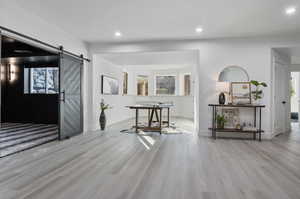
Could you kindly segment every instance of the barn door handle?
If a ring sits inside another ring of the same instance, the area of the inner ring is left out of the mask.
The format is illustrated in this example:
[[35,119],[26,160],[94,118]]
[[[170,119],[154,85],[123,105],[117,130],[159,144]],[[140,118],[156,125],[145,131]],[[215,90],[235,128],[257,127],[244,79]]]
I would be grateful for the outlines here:
[[61,101],[65,102],[65,91],[62,91],[60,95]]

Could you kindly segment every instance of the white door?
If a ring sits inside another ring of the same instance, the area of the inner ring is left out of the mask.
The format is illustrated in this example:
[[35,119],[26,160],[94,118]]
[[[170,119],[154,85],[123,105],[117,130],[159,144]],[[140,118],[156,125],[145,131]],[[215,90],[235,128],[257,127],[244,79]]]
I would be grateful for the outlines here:
[[287,67],[282,64],[278,62],[274,62],[274,76],[275,74],[274,83],[274,89],[275,93],[274,98],[275,96],[274,104],[275,114],[274,129],[275,135],[286,132],[288,128],[288,117],[289,117],[287,113],[288,112],[287,105],[288,107],[289,93],[289,80]]
[[300,80],[299,82],[300,78],[299,80],[300,76],[300,72],[296,72],[295,77],[295,92],[298,104],[298,125],[300,125],[299,118],[300,120],[299,115],[300,117]]

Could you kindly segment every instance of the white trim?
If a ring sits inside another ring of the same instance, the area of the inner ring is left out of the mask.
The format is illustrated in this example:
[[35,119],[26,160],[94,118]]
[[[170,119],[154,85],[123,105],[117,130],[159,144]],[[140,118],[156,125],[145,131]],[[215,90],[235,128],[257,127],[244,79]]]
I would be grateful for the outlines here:
[[[276,131],[275,126],[276,121],[275,120],[276,117],[275,116],[276,113],[275,108],[276,107],[275,100],[276,89],[275,84],[275,75],[276,77],[275,70],[275,64],[279,64],[283,66],[289,72],[290,72],[288,67],[289,67],[290,64],[289,63],[290,61],[278,53],[275,49],[271,49],[271,83],[272,87],[271,92],[271,131],[270,139],[271,139],[279,134],[284,133],[286,133],[285,132],[274,132]],[[289,129],[290,119],[289,120],[290,110],[290,101],[288,98],[287,103],[288,101],[287,106],[289,106],[289,108],[287,112],[287,117],[289,118],[285,118],[286,120],[286,131],[287,133],[288,132],[290,128]],[[287,90],[288,94],[290,93],[290,90]]]

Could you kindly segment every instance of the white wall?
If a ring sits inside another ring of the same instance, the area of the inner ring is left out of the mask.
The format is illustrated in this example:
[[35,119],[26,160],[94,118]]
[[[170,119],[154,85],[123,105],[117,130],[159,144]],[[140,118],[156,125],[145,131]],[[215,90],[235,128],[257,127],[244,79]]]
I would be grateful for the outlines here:
[[[106,103],[107,103],[114,108],[106,110],[107,124],[108,125],[128,119],[134,117],[134,112],[125,107],[126,106],[134,104],[134,98],[131,96],[122,96],[123,84],[122,86],[123,79],[123,75],[122,71],[118,66],[111,63],[104,59],[99,55],[93,55],[93,73],[92,77],[93,81],[93,108],[92,113],[93,117],[92,130],[99,129],[100,106],[101,99],[104,99]],[[114,78],[119,80],[119,95],[105,95],[101,94],[101,75],[106,75]]]
[[[107,125],[110,125],[114,123],[129,119],[134,117],[135,112],[125,107],[127,106],[135,104],[140,101],[173,101],[175,106],[170,109],[171,116],[178,116],[186,118],[193,119],[194,115],[194,103],[193,105],[194,97],[192,96],[154,96],[154,89],[153,84],[149,90],[153,96],[136,96],[136,76],[139,74],[146,74],[154,80],[154,76],[156,73],[163,74],[167,74],[167,70],[159,70],[155,72],[151,69],[147,70],[136,70],[129,67],[122,67],[110,62],[102,57],[103,56],[99,54],[93,56],[93,77],[92,75],[93,83],[93,121],[91,125],[93,130],[99,129],[99,121],[98,121],[100,113],[100,102],[103,98],[107,104],[108,103],[114,108],[106,111],[107,121]],[[115,78],[119,80],[119,95],[101,95],[101,75],[106,75]],[[123,89],[123,71],[129,71],[129,78],[128,85],[130,89],[128,95],[122,95]],[[191,68],[187,69],[182,69],[172,70],[168,71],[179,75],[180,72],[191,72]],[[147,115],[147,111],[141,111],[139,115],[145,116]],[[155,82],[149,79],[149,83],[152,84]]]
[[[200,104],[202,104],[199,111],[201,116],[200,124],[200,128],[204,133],[211,123],[211,111],[206,105],[210,103],[217,103],[217,99],[216,84],[218,75],[224,67],[231,65],[237,65],[243,67],[248,72],[250,79],[253,79],[265,82],[269,85],[271,84],[270,50],[268,47],[261,45],[253,45],[250,43],[244,42],[246,43],[223,42],[225,43],[212,44],[208,44],[201,46],[200,53],[199,83],[200,87]],[[270,134],[271,132],[271,121],[269,116],[271,115],[270,108],[271,93],[269,89],[264,89],[264,96],[262,103],[268,105],[263,111],[263,123],[262,128]],[[240,121],[250,122],[253,115],[249,109],[249,113],[245,115],[244,114]],[[205,117],[206,114],[209,117]]]
[[[166,69],[162,69],[157,67],[145,66],[125,66],[121,68],[128,73],[128,95],[136,96],[135,97],[136,102],[143,101],[157,101],[166,102],[170,101],[174,103],[174,107],[170,108],[171,116],[180,117],[191,119],[195,118],[194,117],[194,95],[193,97],[194,91],[194,77],[193,73],[194,69],[194,66],[186,66],[181,68],[171,69],[173,68]],[[174,75],[176,80],[175,91],[175,96],[157,96],[155,92],[155,77],[158,75]],[[148,76],[148,96],[137,96],[137,75],[144,75]],[[183,88],[181,88],[183,84],[183,74],[191,74],[191,96],[183,96]],[[146,115],[146,112],[143,112],[142,115]]]
[[137,95],[137,79],[138,75],[144,75],[148,77],[148,96],[152,96],[156,95],[155,90],[155,79],[157,75],[174,75],[176,83],[175,88],[175,94],[176,96],[180,96],[184,95],[183,87],[184,83],[183,76],[185,74],[190,74],[191,76],[191,95],[193,95],[193,91],[194,77],[192,73],[193,73],[193,66],[186,66],[181,68],[171,69],[173,68],[165,69],[158,68],[156,67],[146,66],[140,65],[142,66],[121,66],[122,70],[128,73],[128,95]]
[[[55,46],[63,45],[65,49],[73,52],[77,54],[83,54],[87,57],[87,48],[85,44],[79,39],[74,37],[71,33],[67,33],[58,27],[54,24],[50,24],[38,16],[34,15],[21,7],[17,4],[15,0],[1,0],[0,7],[0,25],[14,30],[27,35],[49,43]],[[83,90],[84,128],[85,132],[89,127],[89,120],[90,120],[88,112],[89,97],[88,90],[91,82],[88,82],[88,77],[91,73],[86,62],[84,67]]]
[[216,82],[219,72],[225,67],[229,65],[237,65],[241,66],[247,70],[251,79],[254,79],[265,82],[270,86],[264,90],[264,99],[261,101],[267,106],[263,111],[263,128],[266,132],[262,138],[270,138],[273,136],[272,129],[273,114],[272,109],[272,81],[271,58],[271,48],[276,47],[288,47],[300,45],[300,39],[299,35],[290,35],[288,36],[276,36],[270,37],[248,38],[224,39],[198,40],[174,41],[161,41],[126,43],[119,44],[109,43],[98,43],[90,44],[90,49],[91,53],[110,53],[133,52],[147,52],[160,51],[183,50],[199,50],[199,66],[197,74],[197,78],[199,79],[199,118],[200,133],[206,134],[209,133],[207,129],[210,125],[211,121],[211,110],[206,106],[210,103],[216,103],[217,101]]

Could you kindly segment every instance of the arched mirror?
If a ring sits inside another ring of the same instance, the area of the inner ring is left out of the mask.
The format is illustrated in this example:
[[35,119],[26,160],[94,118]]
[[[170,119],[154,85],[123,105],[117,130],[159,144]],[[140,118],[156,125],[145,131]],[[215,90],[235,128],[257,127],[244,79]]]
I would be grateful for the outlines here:
[[246,70],[239,66],[229,66],[225,68],[224,68],[220,74],[219,73],[218,81],[221,82],[249,82],[249,76]]

